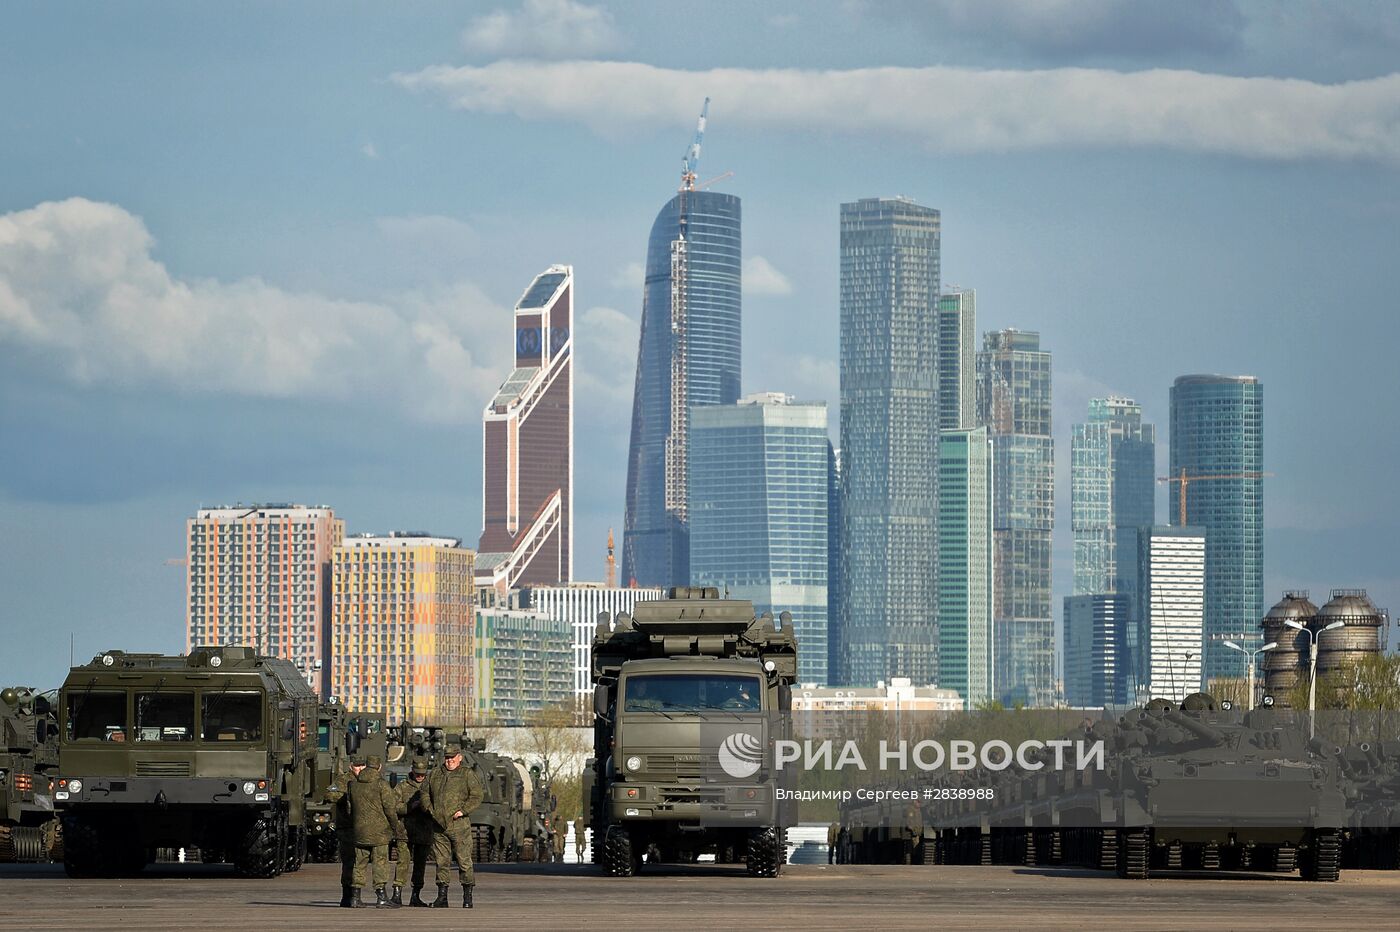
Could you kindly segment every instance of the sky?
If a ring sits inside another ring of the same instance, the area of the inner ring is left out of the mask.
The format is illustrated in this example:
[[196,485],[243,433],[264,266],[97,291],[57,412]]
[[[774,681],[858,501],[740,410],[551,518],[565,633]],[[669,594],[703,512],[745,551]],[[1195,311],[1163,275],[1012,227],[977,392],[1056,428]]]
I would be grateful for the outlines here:
[[0,682],[56,687],[68,663],[107,649],[182,651],[184,523],[201,505],[280,500],[332,505],[351,533],[416,528],[475,542],[480,532],[480,411],[510,367],[512,306],[533,276],[553,263],[573,264],[576,278],[576,578],[602,579],[608,528],[619,533],[646,232],[675,187],[702,100],[712,98],[699,176],[744,199],[744,391],[784,391],[837,406],[838,204],[861,197],[904,195],[941,210],[943,282],[978,289],[979,329],[1037,329],[1053,357],[1057,487],[1055,606],[1071,585],[1068,435],[1093,396],[1130,395],[1159,428],[1158,464],[1166,465],[1168,387],[1185,372],[1253,373],[1265,382],[1266,603],[1288,588],[1367,587],[1379,605],[1400,608],[1400,575],[1391,543],[1400,520],[1400,486],[1389,478],[1400,455],[1400,366],[1400,9],[1389,3],[1080,0],[714,2],[541,0],[459,3],[55,4],[20,0],[0,10]]

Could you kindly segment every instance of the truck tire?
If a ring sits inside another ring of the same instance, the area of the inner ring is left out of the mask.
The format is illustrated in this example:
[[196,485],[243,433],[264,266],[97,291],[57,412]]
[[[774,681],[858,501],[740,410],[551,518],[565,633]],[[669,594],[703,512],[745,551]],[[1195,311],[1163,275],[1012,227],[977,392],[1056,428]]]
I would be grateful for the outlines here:
[[100,876],[102,862],[101,837],[94,825],[73,816],[65,818],[64,831],[65,836],[64,853],[64,865],[67,876],[74,878],[87,878]]
[[257,818],[244,834],[234,856],[235,871],[239,876],[264,879],[278,876],[283,870],[285,858],[285,832],[280,830],[281,819],[271,816]]
[[335,832],[331,830],[312,836],[308,839],[308,856],[310,861],[314,863],[331,863],[337,860],[338,854],[338,846]]
[[283,873],[292,873],[300,870],[307,857],[307,839],[304,828],[300,826],[290,826],[287,830],[287,842]]
[[607,875],[617,877],[626,877],[633,876],[640,871],[640,853],[635,849],[629,832],[624,828],[613,826],[607,832],[603,846],[603,867]]
[[749,834],[746,858],[748,875],[755,877],[778,877],[782,864],[782,856],[779,833],[770,827],[755,830]]

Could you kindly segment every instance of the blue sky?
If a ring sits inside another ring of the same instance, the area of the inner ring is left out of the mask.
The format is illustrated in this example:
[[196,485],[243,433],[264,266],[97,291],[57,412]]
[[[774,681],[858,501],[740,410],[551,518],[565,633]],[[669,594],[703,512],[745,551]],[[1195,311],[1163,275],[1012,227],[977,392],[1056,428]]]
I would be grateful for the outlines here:
[[1266,597],[1288,587],[1368,586],[1380,604],[1400,607],[1400,576],[1391,546],[1400,506],[1395,482],[1400,196],[1400,13],[1390,3],[1130,3],[1114,0],[702,3],[515,0],[497,3],[115,4],[8,3],[0,17],[0,632],[0,682],[58,683],[72,638],[79,659],[105,648],[179,650],[183,637],[183,541],[183,522],[201,503],[284,499],[333,505],[353,532],[419,528],[475,540],[480,531],[480,409],[509,366],[509,308],[533,275],[555,261],[574,264],[578,283],[577,575],[601,578],[607,527],[619,527],[645,232],[674,187],[701,99],[714,97],[700,172],[744,199],[744,388],[836,402],[837,205],[862,196],[904,194],[942,210],[944,281],[979,289],[979,328],[1037,328],[1053,355],[1060,514],[1056,532],[1056,593],[1069,587],[1068,433],[1091,397],[1112,391],[1138,398],[1166,441],[1167,387],[1179,373],[1255,373],[1266,385]]

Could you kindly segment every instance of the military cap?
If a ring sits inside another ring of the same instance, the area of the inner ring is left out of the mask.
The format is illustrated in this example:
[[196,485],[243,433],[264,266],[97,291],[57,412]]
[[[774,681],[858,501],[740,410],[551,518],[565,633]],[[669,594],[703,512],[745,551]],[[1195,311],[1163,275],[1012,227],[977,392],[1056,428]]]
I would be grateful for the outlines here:
[[462,753],[463,749],[460,740],[453,738],[446,742],[445,757],[452,757]]
[[413,774],[425,775],[429,772],[429,767],[427,758],[419,756],[412,759],[411,770]]
[[379,768],[383,766],[383,758],[381,755],[374,754],[367,756],[367,766]]
[[368,766],[368,758],[364,755],[355,755],[351,760],[351,766]]

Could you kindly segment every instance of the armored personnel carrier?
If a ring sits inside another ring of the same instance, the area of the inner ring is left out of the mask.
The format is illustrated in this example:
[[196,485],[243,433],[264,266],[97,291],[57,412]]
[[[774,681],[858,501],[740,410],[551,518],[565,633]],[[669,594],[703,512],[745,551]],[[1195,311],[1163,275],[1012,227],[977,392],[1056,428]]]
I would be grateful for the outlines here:
[[771,756],[772,741],[785,737],[793,683],[797,672],[797,645],[789,615],[778,626],[770,614],[756,618],[752,602],[722,599],[715,588],[673,588],[666,599],[637,602],[632,614],[620,613],[614,621],[601,617],[591,649],[594,690],[594,772],[588,781],[594,839],[602,838],[602,865],[609,876],[629,876],[642,869],[645,857],[653,861],[690,861],[707,852],[722,860],[745,860],[749,875],[771,877],[778,875],[785,856],[785,807],[778,798],[779,780]]
[[61,733],[55,803],[63,818],[65,868],[71,877],[120,876],[140,873],[161,847],[197,847],[206,862],[229,861],[242,876],[270,877],[299,868],[306,855],[306,805],[315,799],[320,719],[316,696],[294,665],[286,660],[264,657],[245,647],[201,647],[184,656],[108,651],[71,670],[60,692],[59,719]]
[[48,698],[27,687],[13,687],[0,691],[0,804],[0,862],[38,862],[50,860],[58,843],[52,783],[57,770],[57,729]]

